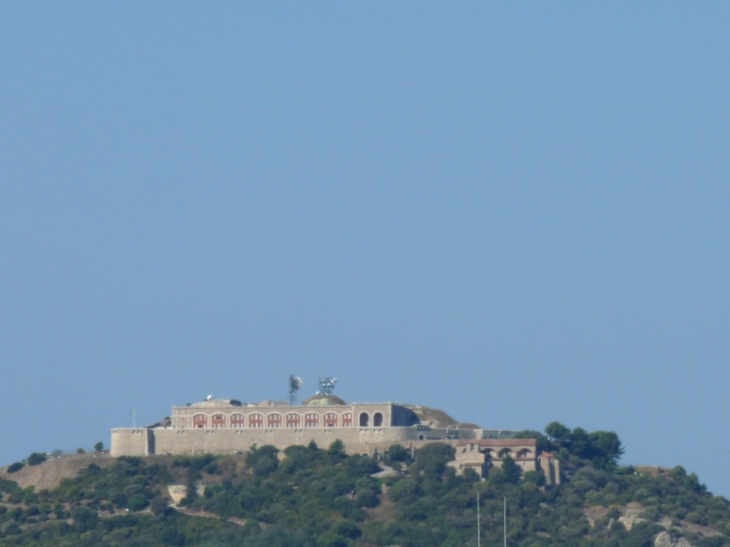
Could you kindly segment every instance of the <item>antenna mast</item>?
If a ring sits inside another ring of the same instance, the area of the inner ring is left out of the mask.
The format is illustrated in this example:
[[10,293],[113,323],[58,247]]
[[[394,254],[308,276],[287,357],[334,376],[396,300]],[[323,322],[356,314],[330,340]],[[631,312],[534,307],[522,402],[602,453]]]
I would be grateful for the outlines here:
[[337,378],[325,377],[319,377],[319,392],[324,395],[331,395],[334,390],[335,386],[337,382]]

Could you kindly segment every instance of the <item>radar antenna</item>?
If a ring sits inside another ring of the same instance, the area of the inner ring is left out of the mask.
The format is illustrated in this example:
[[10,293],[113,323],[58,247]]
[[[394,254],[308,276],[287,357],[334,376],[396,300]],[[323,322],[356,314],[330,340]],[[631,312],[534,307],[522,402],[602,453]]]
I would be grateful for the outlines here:
[[302,386],[302,382],[301,378],[294,375],[289,375],[289,394],[288,401],[290,406],[295,406],[297,402],[297,392]]
[[337,382],[337,378],[323,377],[319,377],[319,393],[326,395],[331,395],[334,390],[336,382]]

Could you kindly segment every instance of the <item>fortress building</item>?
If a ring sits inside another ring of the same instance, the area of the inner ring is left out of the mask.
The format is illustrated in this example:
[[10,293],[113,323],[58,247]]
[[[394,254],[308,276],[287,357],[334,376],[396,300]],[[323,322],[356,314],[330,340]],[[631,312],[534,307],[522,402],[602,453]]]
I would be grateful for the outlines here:
[[338,439],[344,443],[346,452],[372,455],[383,452],[394,443],[413,449],[430,442],[443,441],[453,444],[457,450],[454,466],[459,473],[468,466],[483,474],[490,465],[501,465],[501,458],[508,453],[527,471],[539,468],[534,439],[504,439],[509,433],[482,429],[473,424],[459,423],[442,411],[420,406],[394,403],[346,403],[328,389],[326,393],[316,395],[300,405],[266,400],[257,404],[225,399],[209,400],[183,406],[173,406],[171,417],[151,426],[139,428],[118,428],[111,431],[111,456],[124,456],[220,454],[228,454],[249,451],[252,446],[273,445],[280,449],[293,445],[306,445],[312,442],[325,448]]
[[444,413],[423,407],[386,403],[358,403],[348,404],[334,395],[318,395],[295,407],[282,402],[264,401],[258,404],[244,403],[234,400],[208,400],[190,405],[172,407],[172,417],[160,423],[144,428],[112,429],[111,456],[139,456],[158,454],[224,454],[250,450],[251,445],[273,445],[281,449],[297,444],[305,445],[313,441],[319,446],[326,447],[338,438],[343,442],[348,452],[370,453],[376,448],[409,441],[452,440],[482,438],[484,431],[469,424],[460,424]]

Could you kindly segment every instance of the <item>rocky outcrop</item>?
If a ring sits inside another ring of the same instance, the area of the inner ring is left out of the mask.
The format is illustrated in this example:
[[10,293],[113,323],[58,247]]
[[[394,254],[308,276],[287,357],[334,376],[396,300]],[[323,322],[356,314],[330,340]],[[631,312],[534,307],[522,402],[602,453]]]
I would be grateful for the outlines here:
[[668,532],[664,531],[658,534],[655,539],[654,543],[654,547],[694,547],[683,537],[673,538]]

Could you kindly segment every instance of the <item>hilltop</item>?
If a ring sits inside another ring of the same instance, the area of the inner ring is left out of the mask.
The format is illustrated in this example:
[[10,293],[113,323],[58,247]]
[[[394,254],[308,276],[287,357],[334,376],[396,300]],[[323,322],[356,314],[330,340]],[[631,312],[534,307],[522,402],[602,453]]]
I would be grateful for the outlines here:
[[169,545],[271,547],[459,547],[477,545],[477,491],[480,496],[482,545],[501,546],[503,499],[507,500],[509,546],[533,547],[574,546],[597,547],[718,547],[730,544],[730,501],[710,494],[696,476],[679,467],[671,468],[619,466],[622,449],[618,436],[610,432],[587,432],[551,423],[545,435],[531,431],[520,432],[561,459],[565,482],[548,488],[540,471],[524,472],[508,457],[482,481],[471,469],[459,475],[448,464],[454,457],[454,446],[432,442],[413,453],[397,445],[376,457],[345,454],[340,442],[324,449],[314,446],[292,446],[281,452],[272,446],[257,447],[251,453],[225,456],[113,458],[101,454],[51,459],[12,473],[0,471],[0,546],[164,546]]
[[14,481],[22,488],[34,487],[35,491],[51,490],[59,486],[62,479],[68,479],[75,478],[84,469],[93,464],[102,467],[107,467],[115,462],[114,458],[109,457],[108,452],[99,453],[50,455],[42,465],[25,465],[20,470],[13,473],[8,472],[8,466],[0,468],[0,478]]

